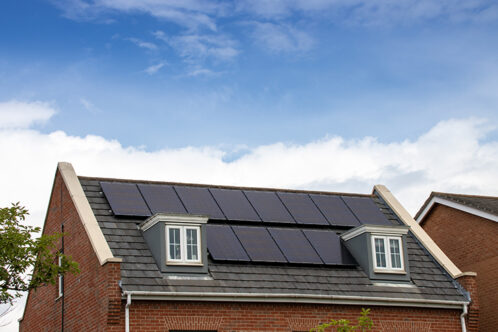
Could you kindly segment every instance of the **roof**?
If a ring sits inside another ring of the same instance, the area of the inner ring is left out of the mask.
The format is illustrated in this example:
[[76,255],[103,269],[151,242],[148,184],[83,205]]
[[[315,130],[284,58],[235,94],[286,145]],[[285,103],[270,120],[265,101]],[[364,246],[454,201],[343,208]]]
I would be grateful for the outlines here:
[[[407,301],[426,303],[433,301],[465,302],[466,298],[447,273],[434,259],[410,231],[407,241],[410,270],[413,285],[409,287],[394,287],[384,284],[375,284],[358,265],[323,265],[243,263],[225,262],[208,258],[209,277],[176,278],[164,276],[160,271],[140,231],[137,226],[146,219],[146,215],[116,216],[104,192],[101,183],[151,184],[147,181],[78,177],[80,183],[98,224],[114,257],[122,259],[121,268],[121,286],[124,292],[139,292],[150,294],[205,294],[209,294],[215,298],[235,295],[238,300],[246,296],[258,294],[268,298],[280,296],[316,298],[358,298],[364,303],[366,299],[379,299],[386,302]],[[161,182],[155,182],[152,184],[178,188],[200,188],[251,191],[259,191],[305,195],[324,195],[328,197],[356,197],[368,200],[375,206],[388,224],[395,225],[403,224],[398,217],[378,195],[353,194],[261,188],[249,188]],[[355,226],[343,225],[333,223],[325,212],[321,215],[328,222],[304,223],[293,215],[294,223],[278,223],[279,227],[307,229],[325,229],[339,234]],[[219,220],[210,219],[208,223],[221,223],[231,225],[248,225],[242,220],[232,220],[226,217],[227,213],[223,212]],[[355,218],[361,222],[361,211],[356,211]],[[277,225],[270,222],[268,227]]]
[[492,220],[498,221],[498,197],[491,196],[469,195],[451,193],[437,192],[431,192],[430,196],[426,200],[415,216],[415,219],[419,222],[423,221],[425,217],[434,204],[442,204],[448,206],[473,214]]

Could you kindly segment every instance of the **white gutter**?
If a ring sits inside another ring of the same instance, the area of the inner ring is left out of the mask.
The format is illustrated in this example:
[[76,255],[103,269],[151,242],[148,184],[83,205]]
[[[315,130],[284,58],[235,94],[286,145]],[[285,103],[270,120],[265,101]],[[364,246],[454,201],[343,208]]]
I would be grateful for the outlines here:
[[344,304],[355,305],[372,305],[395,306],[421,307],[432,308],[459,309],[469,302],[459,301],[420,299],[387,298],[383,297],[348,296],[338,295],[304,294],[276,294],[254,293],[226,293],[204,292],[161,292],[139,291],[123,291],[123,297],[131,300],[130,295],[136,300],[158,300],[209,301],[242,302],[261,302],[284,303]]
[[129,308],[131,305],[131,293],[128,293],[127,296],[127,300],[125,308],[125,332],[129,332],[130,331],[129,320]]
[[462,332],[466,332],[467,331],[466,327],[465,316],[466,316],[468,312],[467,307],[468,309],[468,305],[466,302],[463,306],[463,311],[461,315],[460,315],[462,330]]

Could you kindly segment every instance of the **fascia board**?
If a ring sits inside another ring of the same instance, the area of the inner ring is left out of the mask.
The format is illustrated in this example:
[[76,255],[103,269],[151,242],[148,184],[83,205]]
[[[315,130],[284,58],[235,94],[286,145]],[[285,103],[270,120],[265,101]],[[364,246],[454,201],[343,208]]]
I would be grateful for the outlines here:
[[206,224],[209,218],[207,216],[199,215],[178,214],[158,213],[147,219],[139,225],[140,230],[145,231],[147,230],[159,222],[175,223],[182,224]]
[[450,200],[445,199],[440,197],[434,196],[419,215],[417,219],[418,224],[422,223],[425,217],[430,211],[435,204],[440,204],[471,214],[487,219],[498,222],[498,216],[487,212],[458,203]]
[[346,232],[341,234],[341,238],[346,241],[351,239],[364,233],[369,233],[377,235],[387,235],[387,236],[391,235],[398,236],[407,234],[409,230],[409,227],[403,226],[395,226],[373,225],[362,225]]
[[405,225],[409,226],[411,231],[416,237],[443,268],[448,272],[451,277],[455,279],[461,276],[462,272],[445,254],[425,231],[412,217],[388,189],[383,185],[376,185],[373,192],[377,192],[381,197],[390,207],[398,217]]

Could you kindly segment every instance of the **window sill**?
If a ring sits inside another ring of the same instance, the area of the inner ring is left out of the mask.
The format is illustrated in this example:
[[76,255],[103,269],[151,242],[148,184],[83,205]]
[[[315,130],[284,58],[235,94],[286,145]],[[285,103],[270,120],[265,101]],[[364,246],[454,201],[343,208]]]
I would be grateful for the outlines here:
[[374,273],[385,274],[395,274],[406,275],[406,271],[402,270],[398,270],[380,269],[374,269],[373,271]]
[[166,262],[166,265],[181,266],[202,266],[205,265],[201,262],[170,262]]

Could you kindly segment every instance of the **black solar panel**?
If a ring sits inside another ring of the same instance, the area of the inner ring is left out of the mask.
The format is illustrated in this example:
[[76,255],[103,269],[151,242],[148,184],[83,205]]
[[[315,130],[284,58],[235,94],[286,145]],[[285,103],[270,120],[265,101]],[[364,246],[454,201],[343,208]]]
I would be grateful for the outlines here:
[[101,182],[102,189],[115,215],[128,216],[150,216],[151,213],[135,184],[110,182]]
[[388,225],[392,225],[389,221],[372,199],[368,197],[358,197],[344,196],[342,197],[345,202],[362,224],[371,224]]
[[152,214],[161,213],[176,213],[183,214],[187,213],[186,209],[183,206],[178,196],[174,190],[172,186],[166,185],[138,184],[138,187],[144,198],[152,213]]
[[251,261],[231,228],[227,225],[206,225],[207,231],[207,248],[211,256],[215,260],[240,261]]
[[290,229],[268,228],[268,230],[287,259],[291,263],[323,264],[320,258],[300,229]]
[[255,221],[261,222],[261,220],[241,190],[234,190],[224,189],[213,188],[209,189],[212,194],[228,220]]
[[265,222],[271,222],[292,223],[296,223],[292,217],[286,209],[278,197],[274,192],[256,191],[244,191],[247,197],[261,218]]
[[286,258],[283,255],[273,239],[272,238],[266,228],[262,227],[254,227],[232,226],[232,228],[252,261],[259,262],[287,262]]
[[308,239],[313,247],[318,253],[325,264],[330,265],[352,265],[356,263],[349,252],[342,244],[339,236],[334,231],[310,230],[302,230]]
[[293,216],[297,223],[304,224],[329,225],[327,221],[321,213],[307,194],[291,193],[287,193],[279,192],[278,195],[281,199],[284,204]]
[[330,224],[333,225],[356,226],[361,224],[358,220],[346,205],[340,196],[323,195],[311,194],[310,196],[311,198],[325,216]]
[[207,215],[212,219],[217,219],[222,220],[226,219],[215,201],[210,193],[207,188],[196,187],[182,186],[174,186],[175,189],[188,212],[188,213],[193,214]]

